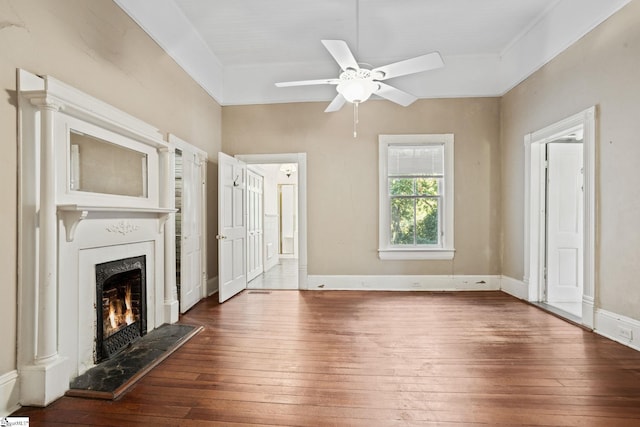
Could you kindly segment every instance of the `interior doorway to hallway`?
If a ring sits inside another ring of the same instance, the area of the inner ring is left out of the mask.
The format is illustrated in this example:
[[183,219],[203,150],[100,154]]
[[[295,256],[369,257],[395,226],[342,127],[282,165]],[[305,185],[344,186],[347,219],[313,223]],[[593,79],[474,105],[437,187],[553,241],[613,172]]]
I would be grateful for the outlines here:
[[238,160],[246,163],[249,170],[262,176],[264,185],[262,192],[262,229],[263,239],[262,250],[263,272],[247,282],[247,289],[307,289],[307,225],[306,204],[307,196],[306,153],[285,153],[281,154],[235,155]]
[[298,289],[298,253],[299,249],[298,232],[298,167],[296,163],[274,163],[270,164],[247,164],[248,181],[247,194],[248,227],[247,232],[247,289]]

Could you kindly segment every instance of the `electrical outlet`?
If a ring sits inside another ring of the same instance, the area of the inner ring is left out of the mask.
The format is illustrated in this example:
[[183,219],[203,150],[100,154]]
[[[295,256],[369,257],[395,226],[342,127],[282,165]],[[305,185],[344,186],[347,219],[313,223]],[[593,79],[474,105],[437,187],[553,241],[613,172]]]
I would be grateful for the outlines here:
[[630,341],[632,340],[633,331],[630,328],[620,327],[618,329],[620,337],[626,339]]

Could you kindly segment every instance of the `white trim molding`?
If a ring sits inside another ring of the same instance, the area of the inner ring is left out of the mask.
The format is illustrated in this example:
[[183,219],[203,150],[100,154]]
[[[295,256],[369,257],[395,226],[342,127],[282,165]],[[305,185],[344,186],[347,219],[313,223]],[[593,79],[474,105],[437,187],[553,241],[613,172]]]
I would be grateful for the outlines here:
[[640,321],[602,309],[597,309],[595,313],[595,332],[605,337],[637,350],[640,351]]
[[525,282],[508,276],[502,275],[500,278],[500,289],[504,292],[517,298],[524,300],[528,300],[528,286]]
[[308,290],[359,290],[382,291],[479,291],[500,290],[500,276],[494,275],[308,275]]
[[223,67],[219,60],[189,21],[180,8],[173,0],[155,0],[151,2],[131,0],[113,0],[117,5],[126,13],[197,83],[213,98],[222,105],[223,83]]
[[545,233],[544,214],[546,200],[545,187],[545,145],[550,142],[574,130],[583,130],[583,143],[584,201],[583,208],[584,218],[583,241],[583,304],[587,307],[582,316],[582,323],[590,327],[594,324],[593,311],[595,292],[595,257],[596,191],[595,182],[596,172],[595,168],[596,122],[596,107],[594,106],[530,134],[525,135],[524,142],[525,155],[524,222],[524,282],[528,284],[528,302],[545,302],[542,291],[544,286]]
[[[632,0],[610,0],[606,2],[598,0],[556,0],[531,25],[524,27],[521,33],[510,42],[499,55],[498,80],[501,91],[498,95],[502,96],[527,78],[623,7]],[[571,25],[565,24],[571,21]]]
[[378,251],[380,260],[453,260],[455,253],[455,249],[379,249]]
[[19,401],[19,391],[18,372],[14,370],[6,373],[0,376],[0,417],[4,417],[7,416],[20,408]]
[[583,295],[582,302],[582,325],[592,330],[594,329],[595,317],[595,298],[587,295]]
[[[499,52],[492,53],[445,55],[446,71],[430,74],[428,79],[414,79],[410,86],[403,89],[421,98],[486,97],[501,96],[529,76],[627,4],[630,0],[555,0],[546,9],[517,35]],[[223,64],[189,21],[176,2],[169,0],[115,0],[116,4],[121,8],[201,86],[223,106],[291,102],[330,101],[335,95],[335,90],[329,86],[319,85],[302,89],[294,88],[284,93],[272,84],[290,74],[292,69],[298,70],[297,76],[310,76],[329,75],[336,69],[331,62],[315,60],[292,61],[264,64]],[[317,49],[319,44],[308,45],[308,49]]]
[[219,280],[218,282],[219,276],[214,276],[216,277],[208,278],[208,279],[206,283],[206,293],[207,297],[211,296],[217,293],[218,292]]
[[[454,208],[455,204],[454,193],[454,134],[421,134],[379,135],[379,185],[378,189],[379,201],[378,255],[381,260],[452,260],[455,254],[454,241]],[[439,226],[440,240],[437,245],[392,245],[389,224],[391,223],[390,204],[388,151],[389,147],[406,145],[434,145],[443,147],[443,172],[441,186],[443,182],[444,190],[440,196],[443,204],[439,207]]]

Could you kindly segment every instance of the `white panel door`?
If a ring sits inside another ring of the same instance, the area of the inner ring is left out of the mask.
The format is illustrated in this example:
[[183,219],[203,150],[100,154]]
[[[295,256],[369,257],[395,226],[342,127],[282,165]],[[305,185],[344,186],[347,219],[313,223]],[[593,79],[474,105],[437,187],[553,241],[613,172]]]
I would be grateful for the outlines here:
[[548,143],[547,148],[548,169],[547,174],[547,302],[581,302],[583,290],[583,171],[582,167],[583,147],[581,143]]
[[247,170],[245,163],[223,153],[218,153],[218,223],[219,282],[219,301],[223,302],[245,289],[247,284],[246,266],[247,236],[246,174]]
[[247,170],[247,199],[248,209],[247,250],[247,263],[248,261],[247,281],[250,281],[259,275],[264,272],[263,263],[263,177],[251,170]]
[[180,311],[184,313],[202,298],[203,292],[202,280],[203,276],[203,263],[202,256],[204,236],[203,208],[204,204],[202,188],[204,184],[202,173],[202,165],[197,154],[183,149],[182,154],[182,195],[181,218],[181,254],[180,277]]

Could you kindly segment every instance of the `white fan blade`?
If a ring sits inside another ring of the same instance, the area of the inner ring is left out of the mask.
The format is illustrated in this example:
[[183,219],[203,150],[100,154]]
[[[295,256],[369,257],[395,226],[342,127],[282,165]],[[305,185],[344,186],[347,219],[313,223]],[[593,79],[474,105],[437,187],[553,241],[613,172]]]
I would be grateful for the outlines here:
[[349,68],[356,70],[360,69],[359,68],[358,64],[348,46],[345,41],[339,40],[321,40],[324,45],[329,52],[340,66],[343,71]]
[[342,94],[338,94],[324,111],[327,112],[334,112],[340,110],[344,104],[345,104],[346,100]]
[[[371,71],[375,80],[384,80],[395,77],[421,72],[443,67],[444,63],[441,56],[438,52],[433,52],[428,54],[405,60],[376,68]],[[375,77],[376,74],[381,74],[381,77]]]
[[401,105],[406,107],[418,99],[415,96],[381,82],[377,82],[380,88],[376,91],[374,93],[379,96]]
[[338,84],[341,80],[332,78],[330,79],[307,80],[301,81],[279,82],[274,84],[278,87],[304,86],[309,85],[333,84]]

